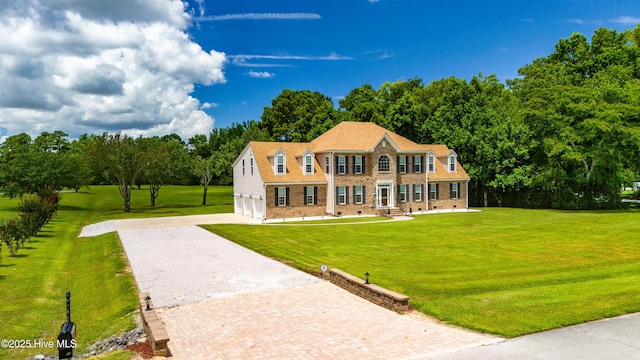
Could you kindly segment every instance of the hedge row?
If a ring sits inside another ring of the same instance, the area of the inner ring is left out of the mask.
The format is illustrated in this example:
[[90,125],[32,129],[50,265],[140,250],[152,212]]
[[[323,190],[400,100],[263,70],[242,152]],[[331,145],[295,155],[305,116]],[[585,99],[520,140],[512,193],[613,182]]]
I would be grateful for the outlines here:
[[40,230],[57,212],[60,198],[56,192],[50,189],[45,189],[37,195],[26,195],[20,200],[17,211],[18,215],[16,218],[8,219],[0,219],[0,241],[7,245],[11,256],[15,256],[18,250],[33,236],[37,235]]

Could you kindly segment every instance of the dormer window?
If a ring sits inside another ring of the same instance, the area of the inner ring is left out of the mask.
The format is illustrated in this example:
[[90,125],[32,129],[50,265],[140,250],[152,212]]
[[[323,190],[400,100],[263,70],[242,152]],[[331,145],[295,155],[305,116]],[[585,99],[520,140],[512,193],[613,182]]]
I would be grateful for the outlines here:
[[456,159],[455,155],[450,155],[449,158],[449,171],[451,172],[455,172],[456,170]]
[[285,162],[285,156],[282,154],[278,154],[276,157],[276,174],[279,175],[283,175],[286,173]]
[[304,159],[305,173],[305,174],[309,175],[313,174],[313,157],[310,155],[305,155]]
[[428,171],[431,172],[435,172],[435,159],[434,155],[429,155],[428,158]]

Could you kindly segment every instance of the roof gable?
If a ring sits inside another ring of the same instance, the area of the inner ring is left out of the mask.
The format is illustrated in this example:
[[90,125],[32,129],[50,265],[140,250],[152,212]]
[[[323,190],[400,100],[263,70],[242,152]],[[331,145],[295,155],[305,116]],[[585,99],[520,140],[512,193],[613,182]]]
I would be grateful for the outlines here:
[[335,126],[331,129],[311,142],[311,147],[315,153],[334,151],[345,152],[370,152],[385,138],[392,143],[398,152],[420,152],[424,151],[421,145],[414,142],[373,123],[367,122],[354,122],[344,121]]

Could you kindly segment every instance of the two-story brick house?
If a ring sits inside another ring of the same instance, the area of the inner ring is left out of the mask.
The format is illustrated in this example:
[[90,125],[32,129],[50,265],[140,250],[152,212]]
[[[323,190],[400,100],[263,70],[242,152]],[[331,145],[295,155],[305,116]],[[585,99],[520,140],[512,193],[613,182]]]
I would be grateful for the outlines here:
[[457,159],[457,154],[443,145],[430,145],[418,144],[372,123],[364,122],[342,122],[309,143],[250,142],[234,163],[234,212],[256,218],[267,219],[338,215],[376,214],[389,211],[408,213],[439,209],[464,209],[468,207],[467,190],[469,178]]

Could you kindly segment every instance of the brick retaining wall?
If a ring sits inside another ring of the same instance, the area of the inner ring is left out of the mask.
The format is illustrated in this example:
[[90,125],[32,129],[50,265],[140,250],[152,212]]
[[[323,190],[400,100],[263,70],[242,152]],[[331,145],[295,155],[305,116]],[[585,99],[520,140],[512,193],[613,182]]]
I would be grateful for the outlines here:
[[408,310],[408,303],[409,297],[380,287],[372,284],[367,284],[362,280],[350,274],[338,269],[330,269],[330,282],[347,290],[378,305],[397,312],[402,313]]

